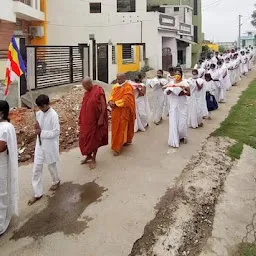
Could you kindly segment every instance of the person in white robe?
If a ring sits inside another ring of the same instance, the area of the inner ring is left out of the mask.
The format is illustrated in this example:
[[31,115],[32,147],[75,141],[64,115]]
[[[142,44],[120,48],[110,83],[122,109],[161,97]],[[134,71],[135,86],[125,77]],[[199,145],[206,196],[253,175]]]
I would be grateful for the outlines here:
[[153,94],[152,92],[153,100],[153,122],[157,125],[159,125],[162,120],[164,108],[165,100],[165,98],[163,90],[163,86],[167,85],[168,83],[167,78],[166,80],[163,76],[163,72],[162,70],[158,70],[157,73],[157,77],[148,81],[149,86],[153,89]]
[[168,74],[167,75],[167,80],[170,84],[171,83],[175,80],[175,71],[174,67],[170,67],[169,70]]
[[216,88],[215,93],[215,95],[214,95],[217,102],[220,102],[221,100],[220,95],[221,89],[221,85],[220,78],[221,80],[221,75],[215,64],[211,64],[210,66],[210,70],[207,72],[211,74],[211,76]]
[[248,60],[247,55],[246,55],[244,50],[240,52],[241,54],[241,74],[245,76],[246,74],[247,76],[248,70]]
[[202,58],[202,63],[201,67],[205,70],[207,70],[207,62],[205,58]]
[[235,53],[234,56],[235,68],[234,66],[235,74],[235,84],[239,82],[240,80],[241,82],[241,58],[240,58],[238,53]]
[[232,86],[231,83],[229,74],[227,65],[225,64],[221,61],[218,62],[218,67],[220,74],[221,72],[221,77],[220,81],[221,83],[221,96],[220,96],[223,102],[225,102],[226,91],[230,90],[231,86]]
[[34,192],[34,197],[27,203],[30,205],[34,204],[37,201],[42,198],[43,194],[43,185],[42,181],[43,167],[46,163],[52,179],[52,185],[50,189],[51,191],[55,191],[59,188],[60,184],[59,169],[59,144],[60,128],[59,119],[58,115],[52,107],[51,109],[49,98],[47,95],[40,95],[36,100],[36,104],[40,110],[36,114],[37,123],[36,126],[37,139],[35,149],[34,160],[34,164],[32,178],[32,184]]
[[253,54],[251,50],[252,49],[248,49],[247,51],[248,65],[248,71],[251,71],[252,70],[253,62]]
[[203,119],[204,115],[203,112],[203,108],[204,104],[203,104],[202,100],[206,101],[205,98],[205,93],[203,89],[204,85],[204,81],[203,79],[198,77],[198,70],[194,69],[193,71],[192,69],[192,78],[188,80],[188,83],[190,87],[190,96],[188,99],[188,127],[195,129],[199,127],[203,127]]
[[187,121],[188,109],[187,100],[187,96],[190,96],[190,89],[188,83],[182,79],[183,73],[181,70],[176,70],[175,80],[173,84],[168,85],[168,86],[165,90],[165,94],[167,94],[170,105],[169,118],[169,132],[168,145],[175,148],[179,148],[181,140],[185,145],[187,142],[187,128],[188,130]]
[[0,236],[7,230],[10,223],[11,219],[14,215],[18,216],[18,201],[19,197],[18,170],[18,157],[17,142],[16,133],[13,125],[9,121],[8,117],[9,113],[9,104],[5,101],[1,100],[0,103]]
[[135,83],[131,83],[134,89],[135,100],[136,104],[136,118],[135,122],[134,131],[135,133],[139,131],[145,132],[149,124],[150,114],[151,113],[149,103],[148,98],[146,94],[146,87],[144,83],[143,84],[141,80],[138,76],[136,79],[135,77]]
[[[170,67],[169,70],[168,74],[167,75],[167,80],[170,85],[171,82],[172,84],[175,79],[175,71],[174,67]],[[169,116],[169,107],[170,109],[169,101],[166,94],[164,94],[165,99],[164,102],[164,114],[165,116]]]
[[208,114],[207,119],[211,120],[211,113],[212,111],[217,109],[218,108],[218,104],[215,98],[216,86],[212,79],[211,75],[208,73],[205,74],[205,79],[204,86],[206,93],[206,99]]
[[217,65],[218,59],[219,55],[218,57],[218,52],[216,52],[211,59],[211,63],[212,63],[216,65]]
[[233,86],[235,83],[235,69],[234,71],[235,66],[235,62],[233,61],[234,60],[227,57],[225,60],[225,64],[228,70],[229,75],[230,79],[231,86]]

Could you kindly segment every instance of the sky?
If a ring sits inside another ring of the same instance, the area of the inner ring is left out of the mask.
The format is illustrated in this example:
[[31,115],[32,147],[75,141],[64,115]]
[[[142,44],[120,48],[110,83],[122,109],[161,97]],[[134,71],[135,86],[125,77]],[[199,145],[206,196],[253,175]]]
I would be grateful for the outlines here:
[[256,0],[202,0],[203,22],[203,31],[205,34],[205,39],[210,40],[216,42],[220,41],[224,42],[232,41],[236,41],[238,37],[238,18],[239,14],[243,16],[242,19],[242,35],[247,31],[256,31],[250,23],[250,17],[254,8],[254,4],[256,4]]

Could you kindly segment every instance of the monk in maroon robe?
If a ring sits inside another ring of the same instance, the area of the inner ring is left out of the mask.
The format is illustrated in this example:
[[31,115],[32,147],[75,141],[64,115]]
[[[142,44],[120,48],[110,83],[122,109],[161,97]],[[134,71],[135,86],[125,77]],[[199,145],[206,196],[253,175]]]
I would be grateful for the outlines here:
[[83,164],[89,163],[90,169],[96,169],[96,158],[97,152],[99,147],[104,146],[108,144],[108,123],[107,106],[105,94],[103,88],[97,85],[93,85],[92,80],[88,77],[83,80],[82,84],[86,92],[85,92],[83,100],[79,118],[79,146],[82,154],[86,158],[82,161],[82,165]]

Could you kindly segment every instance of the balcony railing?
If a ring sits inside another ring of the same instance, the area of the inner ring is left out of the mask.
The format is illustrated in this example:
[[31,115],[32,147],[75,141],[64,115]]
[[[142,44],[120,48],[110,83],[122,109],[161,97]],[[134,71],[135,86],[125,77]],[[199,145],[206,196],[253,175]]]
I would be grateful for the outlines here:
[[13,1],[18,1],[23,3],[29,6],[31,6],[31,0],[15,0]]
[[32,20],[38,20],[43,21],[44,19],[44,14],[41,10],[40,5],[40,0],[14,0],[13,10],[16,15],[17,18],[23,19],[31,21]]
[[37,0],[14,0],[12,1],[20,2],[35,9],[40,11],[40,0],[39,1]]

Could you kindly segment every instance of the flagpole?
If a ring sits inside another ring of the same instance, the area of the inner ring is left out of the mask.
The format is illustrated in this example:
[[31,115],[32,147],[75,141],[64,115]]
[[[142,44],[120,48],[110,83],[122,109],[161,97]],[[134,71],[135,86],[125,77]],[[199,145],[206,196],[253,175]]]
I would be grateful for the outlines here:
[[20,87],[21,83],[20,81],[20,77],[19,77],[18,81],[18,85],[17,92],[18,90],[17,94],[18,93],[17,97],[18,95],[18,108],[21,108],[22,105],[20,93],[21,91]]
[[[27,71],[26,74],[25,73],[27,88],[29,93],[32,106],[32,109],[33,111],[36,124],[37,126],[36,111],[36,107],[34,102],[34,98],[32,92],[32,88],[31,90],[30,84],[27,78]],[[39,141],[39,145],[41,146],[42,144],[41,137],[39,133],[38,137]]]

